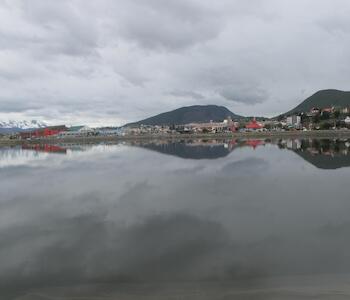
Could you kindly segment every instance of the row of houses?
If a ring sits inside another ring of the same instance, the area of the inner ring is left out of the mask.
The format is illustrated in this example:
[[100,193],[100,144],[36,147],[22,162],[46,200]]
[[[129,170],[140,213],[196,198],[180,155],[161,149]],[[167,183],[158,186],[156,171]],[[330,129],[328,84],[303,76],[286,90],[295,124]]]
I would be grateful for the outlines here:
[[350,112],[350,107],[336,107],[332,106],[334,107],[329,107],[323,108],[313,107],[306,115],[310,117],[324,113],[329,113],[329,114],[333,113],[338,112],[341,114],[349,114]]
[[185,125],[186,128],[191,131],[197,133],[210,132],[214,133],[218,133],[228,131],[236,131],[236,129],[239,125],[238,122],[234,122],[229,116],[226,120],[225,118],[222,122],[215,122],[211,121],[206,123],[190,123]]
[[236,121],[234,121],[230,118],[228,118],[220,122],[198,123],[193,123],[186,125],[187,127],[191,129],[195,132],[204,132],[204,131],[216,133],[225,132],[235,132],[240,130],[253,131],[258,131],[263,129],[264,128],[264,124],[260,122],[259,122],[254,118],[242,127],[240,123]]
[[125,129],[125,134],[129,135],[162,134],[187,133],[191,134],[212,133],[216,133],[235,132],[240,130],[251,131],[261,130],[264,128],[264,124],[257,121],[255,118],[242,126],[238,121],[234,121],[229,117],[220,122],[216,122],[212,121],[201,123],[192,123],[180,125],[165,126],[155,125],[141,125],[138,127],[131,127]]

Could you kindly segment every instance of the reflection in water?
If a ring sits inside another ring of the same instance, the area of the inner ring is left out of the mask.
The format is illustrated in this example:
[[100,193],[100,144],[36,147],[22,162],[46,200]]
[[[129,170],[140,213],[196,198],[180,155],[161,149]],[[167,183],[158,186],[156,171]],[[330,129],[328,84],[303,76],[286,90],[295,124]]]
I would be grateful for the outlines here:
[[21,146],[23,150],[33,150],[38,152],[57,153],[67,154],[67,149],[56,145],[40,144],[33,144],[35,145],[29,144],[25,144]]
[[173,155],[183,158],[192,159],[213,159],[227,156],[233,149],[230,144],[225,143],[225,141],[218,142],[211,140],[213,141],[184,142],[186,141],[176,142],[167,142],[159,143],[161,142],[143,143],[138,145],[141,147],[162,153]]
[[[265,140],[203,141],[195,140],[187,143],[137,142],[109,145],[57,145],[58,149],[65,149],[65,156],[41,149],[57,149],[45,146],[29,147],[0,148],[0,299],[180,299],[311,299],[346,299],[350,295],[346,279],[350,269],[350,226],[348,192],[349,169],[346,164],[339,164],[337,157],[348,158],[349,141],[307,140]],[[324,160],[333,168],[345,167],[341,169],[324,171],[313,166],[324,168]],[[322,164],[310,160],[322,156]]]
[[232,140],[218,140],[212,139],[210,140],[197,140],[175,141],[163,141],[141,142],[133,142],[132,145],[137,146],[156,151],[161,153],[173,155],[183,158],[192,159],[214,159],[227,156],[229,154],[235,149],[239,147],[249,146],[255,149],[257,146],[265,144],[263,140],[242,140],[242,141],[234,139]]
[[292,149],[296,153],[304,159],[318,168],[323,169],[335,169],[343,167],[350,167],[350,144],[349,140],[340,140],[318,139],[309,139],[307,140],[295,140],[283,141],[278,145],[282,148]]
[[[244,140],[234,139],[230,140],[224,139],[211,139],[209,140],[198,139],[194,140],[172,141],[166,140],[140,141],[124,142],[121,144],[140,147],[161,153],[175,156],[187,159],[215,159],[227,156],[233,151],[240,148],[246,147],[254,149],[268,144],[277,145],[281,149],[291,150],[316,167],[322,169],[334,169],[350,166],[350,140],[346,139],[341,140],[339,139],[332,140],[326,139],[282,139],[276,140],[264,139],[250,139]],[[44,144],[31,144],[27,145],[22,145],[21,148],[3,149],[0,148],[0,163],[6,159],[5,156],[11,152],[12,156],[17,149],[17,155],[22,156],[23,152],[18,152],[19,149],[24,150],[31,150],[37,152],[66,154],[75,151],[89,151],[95,146],[87,144],[84,145],[70,144],[46,145]]]
[[316,139],[300,140],[296,139],[290,140],[266,140],[258,139],[238,140],[204,140],[175,142],[163,141],[153,142],[149,143],[145,142],[135,142],[131,145],[138,146],[166,154],[173,155],[183,158],[196,159],[213,159],[227,156],[233,151],[239,148],[248,147],[255,149],[260,146],[268,144],[276,144],[282,149],[292,150],[304,159],[318,168],[323,169],[333,169],[350,166],[350,141],[346,140],[338,140]]

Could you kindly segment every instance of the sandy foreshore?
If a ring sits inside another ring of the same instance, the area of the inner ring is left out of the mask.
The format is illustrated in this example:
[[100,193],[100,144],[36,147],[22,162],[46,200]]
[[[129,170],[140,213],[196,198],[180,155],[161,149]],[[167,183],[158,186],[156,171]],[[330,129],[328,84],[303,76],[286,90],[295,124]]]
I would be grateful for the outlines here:
[[79,137],[60,138],[54,137],[29,140],[3,139],[0,139],[0,146],[11,146],[25,144],[47,144],[70,143],[90,143],[113,142],[139,140],[153,140],[157,139],[176,140],[208,139],[265,139],[270,138],[274,139],[303,138],[328,138],[332,139],[339,138],[350,138],[350,130],[322,130],[318,131],[296,131],[274,132],[241,132],[233,133],[211,134],[172,134],[162,135],[158,134],[152,135],[138,135],[116,136],[101,136]]

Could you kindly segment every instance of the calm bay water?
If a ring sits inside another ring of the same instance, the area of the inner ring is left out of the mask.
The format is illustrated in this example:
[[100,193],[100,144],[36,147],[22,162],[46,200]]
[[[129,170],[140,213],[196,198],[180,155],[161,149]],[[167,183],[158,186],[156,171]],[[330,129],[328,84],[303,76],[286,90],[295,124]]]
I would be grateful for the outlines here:
[[245,140],[194,140],[189,142],[172,142],[160,141],[123,143],[112,145],[64,145],[50,146],[34,145],[0,149],[0,299],[267,299],[350,299],[350,265],[350,140],[281,140],[277,141]]

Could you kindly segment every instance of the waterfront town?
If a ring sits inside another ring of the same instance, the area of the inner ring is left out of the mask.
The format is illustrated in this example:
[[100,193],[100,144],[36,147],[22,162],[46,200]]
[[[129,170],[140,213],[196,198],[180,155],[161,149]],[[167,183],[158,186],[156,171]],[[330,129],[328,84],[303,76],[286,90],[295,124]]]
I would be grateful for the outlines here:
[[90,137],[137,136],[155,136],[189,134],[193,135],[216,134],[229,134],[251,132],[274,132],[297,131],[335,130],[342,129],[346,130],[350,129],[350,107],[338,108],[334,107],[321,109],[314,107],[309,112],[285,116],[283,115],[272,119],[264,118],[247,118],[234,120],[229,117],[219,122],[196,123],[165,125],[143,125],[145,124],[117,127],[92,128],[84,125],[78,126],[68,126],[64,125],[43,127],[30,130],[25,130],[7,135],[3,134],[1,138],[4,139],[31,140],[49,138],[65,139],[69,138]]

